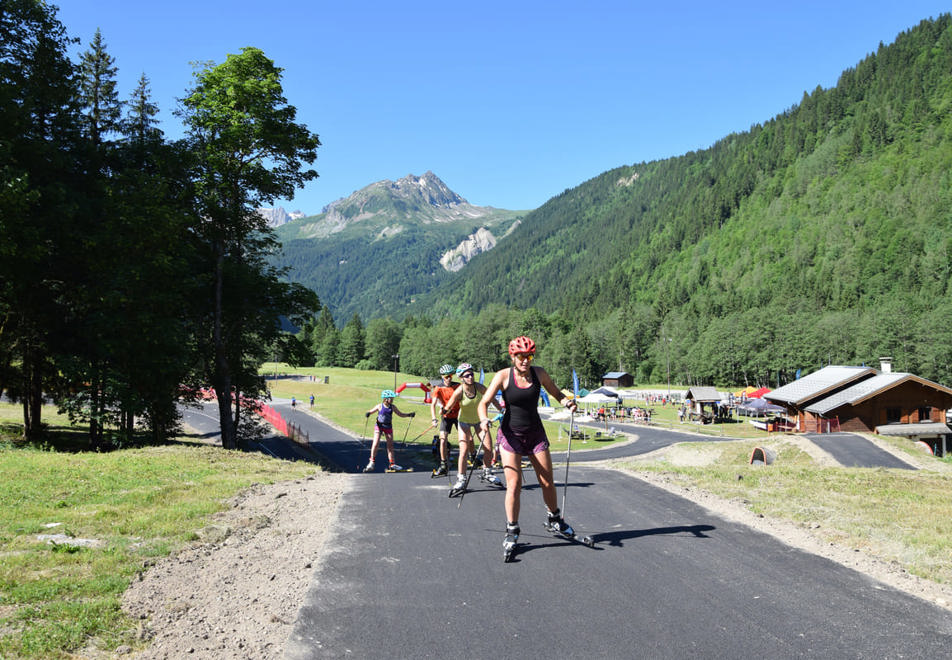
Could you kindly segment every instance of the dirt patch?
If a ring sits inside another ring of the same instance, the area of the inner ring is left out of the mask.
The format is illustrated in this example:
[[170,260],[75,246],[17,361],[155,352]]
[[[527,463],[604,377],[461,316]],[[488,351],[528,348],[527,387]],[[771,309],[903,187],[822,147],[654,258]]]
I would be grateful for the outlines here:
[[283,657],[284,645],[324,553],[324,544],[337,517],[340,497],[347,487],[349,475],[324,472],[302,480],[271,485],[255,485],[235,498],[230,509],[220,514],[201,533],[203,542],[159,561],[132,583],[122,599],[123,610],[139,622],[137,636],[150,642],[146,650],[133,654],[130,647],[115,649],[112,653],[141,659],[194,658],[247,660]]

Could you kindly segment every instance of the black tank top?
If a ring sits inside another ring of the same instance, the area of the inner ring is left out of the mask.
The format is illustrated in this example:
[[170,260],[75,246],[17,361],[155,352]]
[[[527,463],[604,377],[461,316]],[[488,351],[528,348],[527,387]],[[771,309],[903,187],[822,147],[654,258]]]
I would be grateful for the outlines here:
[[505,411],[501,426],[504,430],[511,428],[519,431],[540,427],[542,423],[537,408],[541,389],[540,382],[534,367],[530,367],[531,383],[529,387],[523,388],[518,387],[515,382],[514,367],[510,367],[508,386],[502,390],[503,399],[506,405]]

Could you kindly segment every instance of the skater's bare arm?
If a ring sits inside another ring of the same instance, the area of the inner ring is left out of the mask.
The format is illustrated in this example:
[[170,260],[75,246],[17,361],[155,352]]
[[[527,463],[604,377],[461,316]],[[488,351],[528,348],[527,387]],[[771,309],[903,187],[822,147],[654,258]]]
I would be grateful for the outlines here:
[[495,396],[502,386],[503,381],[508,372],[505,369],[496,373],[491,381],[478,405],[478,412],[481,426],[485,432],[488,428],[489,423],[488,416],[488,407],[491,402],[498,409],[495,402]]

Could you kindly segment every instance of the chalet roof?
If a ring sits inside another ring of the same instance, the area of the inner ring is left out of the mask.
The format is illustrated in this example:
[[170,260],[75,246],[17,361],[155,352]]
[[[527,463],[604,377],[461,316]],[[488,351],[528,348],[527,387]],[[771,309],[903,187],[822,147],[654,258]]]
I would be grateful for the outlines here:
[[722,400],[721,396],[714,387],[700,386],[692,387],[687,391],[685,398],[689,398],[697,402],[718,402]]
[[859,382],[843,390],[809,405],[804,409],[808,412],[824,415],[835,409],[845,405],[856,405],[875,395],[892,388],[904,382],[911,381],[951,394],[952,390],[940,385],[909,373],[894,372],[890,373],[881,373],[873,377]]
[[601,378],[606,379],[617,379],[622,377],[628,375],[627,372],[621,371],[614,372],[608,372]]
[[817,398],[826,393],[860,379],[876,374],[877,370],[870,367],[840,366],[828,366],[765,394],[763,398],[776,402],[799,405],[808,400]]
[[880,435],[898,436],[906,436],[939,435],[952,434],[952,429],[946,424],[934,422],[922,422],[918,423],[881,425],[875,429]]

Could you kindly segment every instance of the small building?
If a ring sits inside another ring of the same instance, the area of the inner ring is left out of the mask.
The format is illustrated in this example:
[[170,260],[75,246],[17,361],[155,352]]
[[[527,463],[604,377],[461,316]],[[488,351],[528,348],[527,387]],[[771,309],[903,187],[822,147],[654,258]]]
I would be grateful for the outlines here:
[[629,387],[633,386],[634,380],[632,376],[626,372],[620,371],[606,373],[602,378],[603,382],[603,386],[616,387]]
[[799,432],[822,432],[839,431],[879,433],[904,436],[912,439],[935,440],[932,445],[939,447],[940,455],[945,452],[952,431],[945,423],[945,412],[952,404],[952,389],[909,373],[892,372],[889,364],[884,362],[882,370],[866,367],[829,366],[766,394],[764,398],[785,408],[786,414]]
[[[714,387],[704,386],[696,386],[688,389],[685,396],[685,401],[690,418],[700,420],[704,422],[712,421],[716,418],[718,408],[722,401],[723,397]],[[711,405],[711,411],[706,414],[704,409],[705,405]]]

